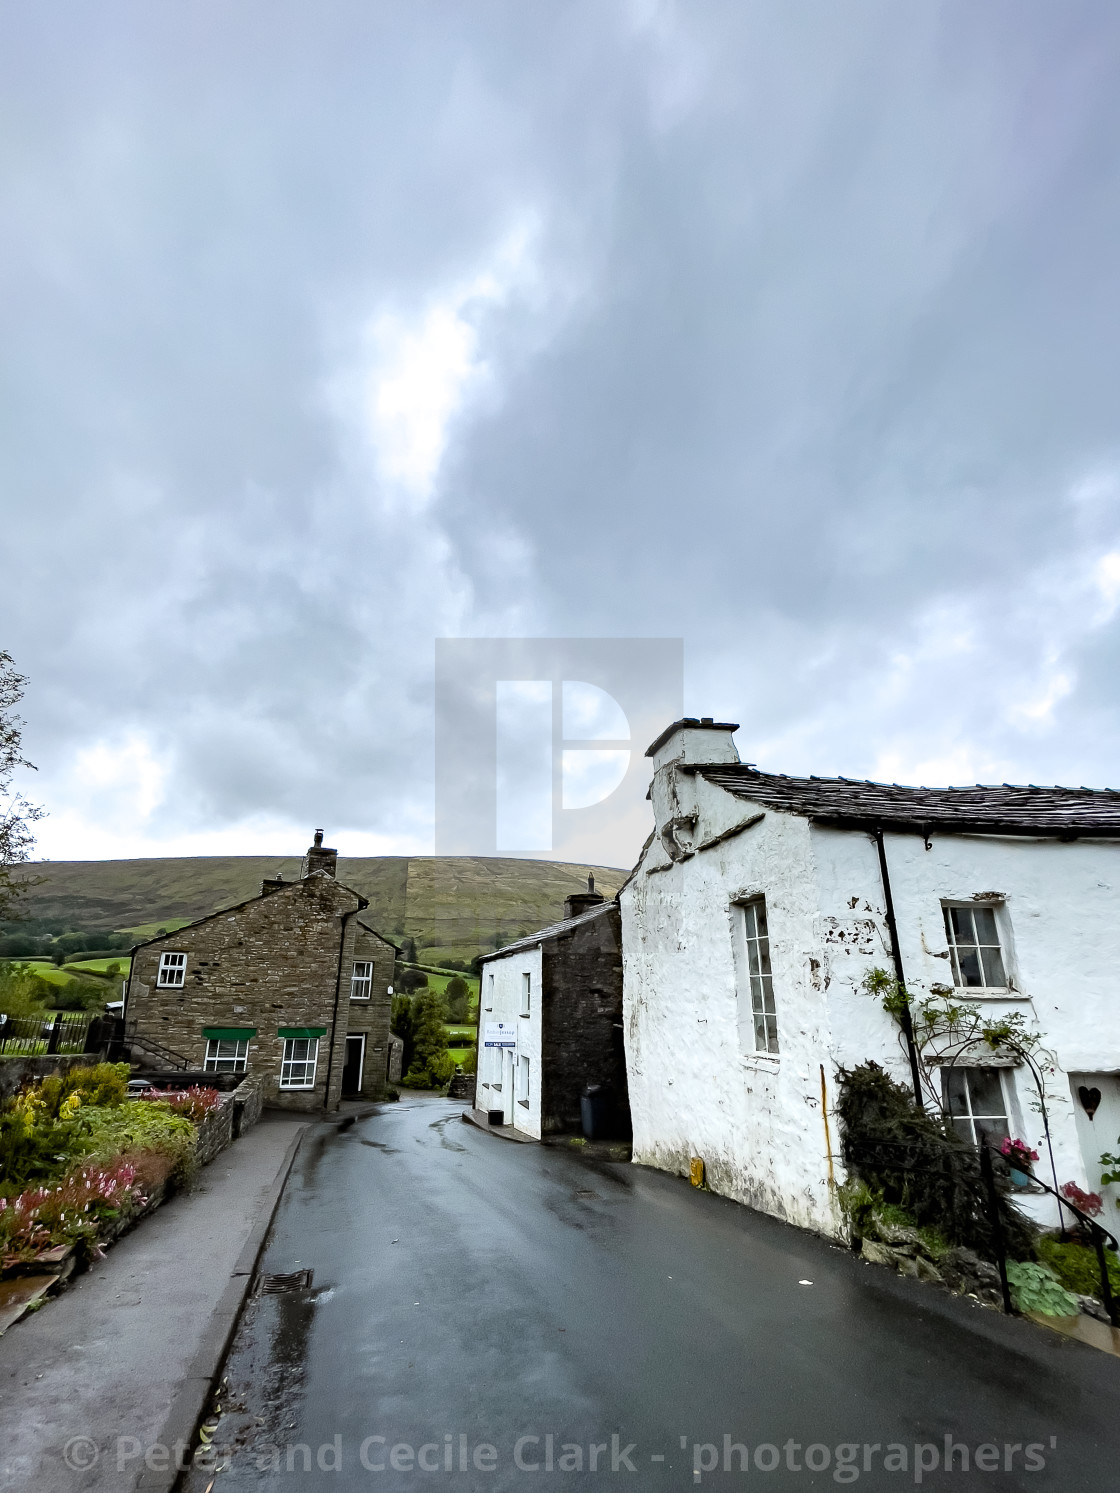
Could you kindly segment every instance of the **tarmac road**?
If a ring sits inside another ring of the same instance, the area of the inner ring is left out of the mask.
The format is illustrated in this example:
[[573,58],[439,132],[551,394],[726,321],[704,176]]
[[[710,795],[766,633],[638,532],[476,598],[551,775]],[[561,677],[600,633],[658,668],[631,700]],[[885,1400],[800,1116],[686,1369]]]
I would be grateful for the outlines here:
[[[345,1130],[325,1124],[306,1136],[277,1217],[263,1269],[274,1274],[313,1269],[310,1288],[252,1299],[227,1365],[228,1384],[214,1441],[231,1459],[215,1488],[496,1490],[576,1487],[809,1489],[823,1487],[1106,1490],[1120,1487],[1120,1360],[860,1261],[852,1253],[661,1174],[624,1163],[587,1162],[574,1147],[513,1144],[461,1123],[461,1105],[425,1097],[407,1097]],[[186,1477],[189,1493],[204,1493],[215,1473],[195,1466]],[[955,1445],[952,1472],[944,1471],[946,1437]]]

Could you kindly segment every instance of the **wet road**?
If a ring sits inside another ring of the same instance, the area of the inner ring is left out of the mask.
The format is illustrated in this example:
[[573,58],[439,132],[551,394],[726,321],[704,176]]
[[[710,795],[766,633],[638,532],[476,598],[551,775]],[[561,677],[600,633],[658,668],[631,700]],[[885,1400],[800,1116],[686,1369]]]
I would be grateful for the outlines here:
[[[620,1163],[588,1163],[576,1148],[525,1146],[483,1134],[460,1120],[460,1104],[408,1096],[347,1130],[320,1126],[306,1137],[274,1227],[263,1268],[272,1274],[313,1269],[310,1289],[253,1299],[238,1330],[215,1444],[230,1448],[231,1466],[217,1477],[216,1489],[503,1489],[554,1487],[907,1487],[1106,1490],[1120,1486],[1120,1361],[863,1263],[850,1253],[658,1173]],[[188,1476],[189,1493],[203,1493],[214,1474],[194,1468]],[[951,1475],[943,1470],[947,1435],[956,1445]]]

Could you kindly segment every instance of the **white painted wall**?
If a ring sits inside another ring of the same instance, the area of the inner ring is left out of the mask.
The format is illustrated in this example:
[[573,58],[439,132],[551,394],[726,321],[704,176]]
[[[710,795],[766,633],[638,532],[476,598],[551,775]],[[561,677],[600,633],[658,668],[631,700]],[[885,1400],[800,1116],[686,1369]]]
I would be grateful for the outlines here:
[[[476,1103],[479,1109],[503,1108],[508,1123],[518,1130],[537,1139],[541,1138],[541,1057],[542,1041],[541,998],[542,950],[538,945],[496,957],[483,964],[480,990],[482,1001],[480,1041],[484,1041],[486,1022],[509,1021],[515,1025],[518,1035],[516,1057],[527,1056],[530,1064],[528,1105],[516,1101],[514,1062],[496,1050],[480,1047],[478,1086]],[[530,977],[530,1014],[522,1016],[522,986],[525,973]]]
[[[931,835],[929,851],[918,835],[886,834],[885,843],[905,972],[912,1000],[929,994],[932,986],[953,984],[941,904],[999,894],[995,907],[1010,985],[1002,998],[961,991],[994,1014],[1021,1011],[1029,1027],[1040,1031],[1047,1054],[1044,1088],[1059,1185],[1069,1181],[1095,1186],[1100,1173],[1079,1143],[1070,1073],[1120,1073],[1120,845],[1102,842]],[[849,1065],[893,1048],[891,1069],[904,1078],[906,1070],[893,1026],[858,988],[864,973],[876,963],[889,968],[882,889],[875,846],[868,836],[848,831],[813,828],[814,858],[818,869],[823,957],[822,974],[828,986],[838,1063]],[[1013,1130],[1039,1151],[1045,1179],[1050,1180],[1036,1085],[1025,1068],[1008,1072]],[[1019,1199],[1042,1220],[1053,1222],[1050,1205]],[[873,923],[876,936],[860,943],[856,934]],[[1120,1223],[1120,1212],[1101,1220],[1109,1227]]]
[[[712,1189],[806,1227],[837,1233],[840,1221],[828,1183],[828,1153],[821,1099],[821,1064],[830,1075],[831,1034],[827,999],[812,977],[810,960],[816,952],[812,841],[807,822],[792,816],[767,814],[753,829],[675,865],[656,838],[622,897],[625,1021],[635,1160],[684,1174],[693,1155],[703,1158]],[[733,942],[733,900],[761,892],[766,895],[781,1050],[776,1059],[743,1042],[738,1003],[750,997],[738,980]],[[743,803],[691,776],[669,784],[667,767],[654,787],[655,807],[679,817],[696,812],[707,837],[745,818]]]
[[[841,1222],[828,1184],[828,1154],[821,1104],[821,1064],[833,1099],[836,1069],[874,1059],[907,1085],[910,1071],[897,1026],[859,986],[871,967],[892,968],[876,846],[864,832],[819,828],[805,819],[733,797],[685,770],[668,742],[651,790],[658,831],[621,898],[626,1034],[635,1160],[684,1174],[692,1156],[703,1157],[712,1189],[802,1225],[836,1233]],[[1012,988],[983,1002],[993,1012],[1019,1009],[1042,1034],[1050,1059],[1045,1091],[1059,1182],[1094,1187],[1099,1175],[1083,1148],[1117,1149],[1108,1084],[1097,1127],[1075,1117],[1070,1078],[1120,1073],[1120,845],[934,834],[929,851],[919,836],[887,834],[886,846],[906,977],[913,998],[952,982],[941,904],[998,892],[998,918]],[[745,1052],[737,1012],[744,984],[736,969],[732,923],[735,900],[756,894],[766,896],[781,1050],[777,1058]],[[1011,1128],[1046,1157],[1034,1085],[1024,1069],[1008,1072]],[[709,850],[694,849],[708,839],[761,814],[757,823]],[[842,1182],[837,1123],[831,1118],[833,1173]],[[1048,1203],[1025,1198],[1024,1206],[1046,1222],[1054,1221]],[[1117,1232],[1120,1216],[1113,1208],[1101,1221]]]

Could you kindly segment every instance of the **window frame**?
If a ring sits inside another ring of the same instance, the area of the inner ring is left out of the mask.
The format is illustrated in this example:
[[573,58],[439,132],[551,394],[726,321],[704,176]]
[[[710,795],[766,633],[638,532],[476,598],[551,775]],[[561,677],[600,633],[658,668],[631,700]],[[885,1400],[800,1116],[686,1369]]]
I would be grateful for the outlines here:
[[[771,948],[772,938],[765,895],[760,893],[733,902],[738,970],[740,1044],[745,1057],[761,1057],[776,1060],[780,1055],[780,1036],[777,1016]],[[762,932],[758,932],[760,912]]]
[[[1012,1134],[1012,1095],[1004,1075],[1008,1070],[1001,1065],[944,1064],[940,1066],[942,1110],[947,1124],[978,1150],[980,1142],[977,1137],[977,1122],[996,1121],[1002,1123],[1006,1137]],[[980,1073],[994,1077],[998,1084],[1002,1105],[1002,1114],[976,1113],[969,1078]],[[948,1090],[951,1075],[962,1075],[967,1111],[954,1113]],[[1005,1136],[995,1135],[989,1138],[997,1143]],[[967,1135],[957,1122],[961,1121],[967,1126]]]
[[[166,989],[182,989],[185,985],[185,976],[187,968],[188,951],[180,951],[163,950],[160,954],[160,960],[157,972],[156,987]],[[179,977],[175,979],[165,978],[172,972]],[[173,965],[168,961],[182,961]]]
[[[374,962],[370,960],[354,960],[351,978],[350,1001],[369,1001],[372,996],[372,988],[374,968]],[[364,984],[364,993],[355,993]],[[362,969],[366,972],[359,977],[358,969]]]
[[[284,1092],[313,1090],[316,1083],[320,1038],[280,1038],[283,1044],[279,1085],[279,1089]],[[304,1044],[309,1051],[302,1057],[289,1056],[289,1049],[294,1048],[299,1044]],[[292,1082],[292,1074],[297,1067],[305,1070],[303,1082]],[[310,1080],[306,1082],[306,1070],[310,1066]]]
[[[954,991],[1001,994],[1014,988],[1009,973],[1009,950],[1003,903],[943,899],[941,905]],[[962,951],[970,951],[984,982],[969,983],[963,978]],[[987,912],[991,917],[994,928],[995,942],[981,942],[975,914]],[[971,942],[958,942],[954,915],[968,913],[973,938]],[[987,982],[990,955],[986,958],[984,952],[994,950],[1003,982],[992,984]]]
[[527,1054],[517,1054],[517,1071],[515,1093],[518,1103],[524,1107],[529,1107],[530,1083],[530,1060]]
[[531,1016],[532,1008],[531,1000],[532,992],[532,971],[521,971],[521,1003],[520,1016],[525,1017]]
[[[250,1037],[241,1039],[225,1038],[206,1038],[207,1045],[203,1068],[205,1072],[225,1072],[242,1073],[247,1072]],[[236,1050],[232,1059],[224,1057],[220,1054],[221,1047],[232,1047]],[[220,1049],[212,1055],[211,1048]]]

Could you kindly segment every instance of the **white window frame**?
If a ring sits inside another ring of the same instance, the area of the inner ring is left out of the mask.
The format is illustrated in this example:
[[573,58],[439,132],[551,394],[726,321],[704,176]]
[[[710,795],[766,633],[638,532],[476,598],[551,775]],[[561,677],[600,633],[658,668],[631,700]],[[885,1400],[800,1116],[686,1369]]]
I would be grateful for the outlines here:
[[[319,1038],[282,1038],[283,1048],[279,1088],[286,1091],[295,1090],[308,1090],[314,1088],[317,1070]],[[296,1049],[301,1046],[307,1050],[297,1057]]]
[[[203,1071],[216,1072],[246,1072],[248,1063],[249,1038],[240,1039],[222,1038],[208,1038]],[[234,1048],[233,1054],[222,1052],[222,1048]]]
[[[765,896],[757,895],[737,903],[736,908],[742,965],[741,976],[744,1009],[742,1014],[745,1039],[749,1031],[754,1053],[777,1058],[780,1050],[770,951],[770,935]],[[749,996],[749,1011],[745,1008]]]
[[517,1073],[517,1102],[526,1108],[529,1104],[530,1072],[530,1060],[528,1055],[520,1054],[518,1058]]
[[185,984],[185,977],[188,954],[182,951],[162,951],[160,957],[160,961],[157,977],[157,988],[182,988]]
[[[977,1123],[996,1121],[1002,1123],[1006,1136],[1013,1133],[1011,1096],[1005,1067],[957,1064],[941,1066],[942,1107],[948,1124],[958,1134],[968,1133],[963,1137],[978,1147]],[[970,1077],[977,1072],[995,1076],[999,1086],[1003,1111],[998,1115],[990,1113],[978,1113],[974,1106]],[[965,1112],[953,1113],[950,1108],[948,1086],[949,1074],[964,1075]],[[1002,1137],[993,1134],[992,1138],[997,1144]]]
[[530,971],[523,971],[521,975],[521,1005],[520,1016],[527,1016],[531,1015],[532,976]]
[[[1003,933],[1001,904],[945,901],[942,905],[945,934],[948,945],[954,988],[969,991],[1005,991],[1010,987],[1006,943]],[[984,980],[980,983],[968,983],[962,974],[962,953],[975,955],[977,967]],[[980,941],[980,933],[977,927],[976,913],[989,913],[994,927],[994,941]],[[966,914],[972,937],[970,941],[959,942],[953,914]],[[998,972],[1004,976],[1002,982],[988,983],[990,954],[985,958],[985,951],[993,951],[998,962]]]
[[493,1011],[494,989],[494,973],[491,971],[487,973],[487,999],[488,1003],[484,1009],[488,1011]]
[[350,1000],[367,1000],[371,999],[373,972],[373,960],[359,960],[354,962],[351,981]]

